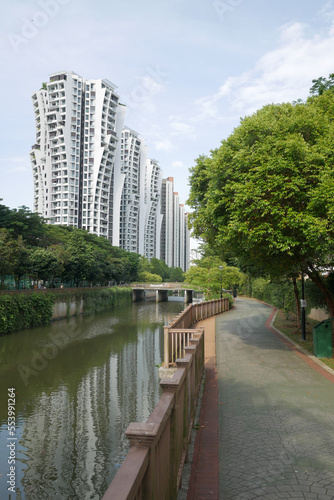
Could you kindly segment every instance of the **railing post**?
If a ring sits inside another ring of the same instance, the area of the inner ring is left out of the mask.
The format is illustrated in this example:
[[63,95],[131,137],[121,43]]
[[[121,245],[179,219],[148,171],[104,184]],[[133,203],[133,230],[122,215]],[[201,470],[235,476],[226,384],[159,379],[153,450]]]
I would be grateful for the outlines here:
[[169,366],[169,328],[168,326],[164,326],[164,364],[165,368],[168,368]]

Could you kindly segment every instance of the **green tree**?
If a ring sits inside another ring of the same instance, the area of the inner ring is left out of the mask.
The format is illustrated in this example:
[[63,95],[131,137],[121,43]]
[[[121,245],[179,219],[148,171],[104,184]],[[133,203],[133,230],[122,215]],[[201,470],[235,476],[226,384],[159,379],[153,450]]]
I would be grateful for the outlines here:
[[15,241],[11,237],[9,231],[6,229],[0,229],[0,274],[1,288],[5,287],[4,286],[4,280],[6,275],[10,275],[13,273],[15,258],[15,247],[16,249]]
[[161,283],[162,281],[162,279],[160,275],[155,274],[145,271],[143,271],[139,273],[139,280],[140,282],[155,283]]
[[172,282],[183,282],[184,280],[184,274],[181,268],[176,268],[172,267],[170,268],[169,269],[169,280]]
[[124,281],[128,283],[136,281],[138,277],[139,267],[140,258],[139,254],[132,252],[127,252],[123,251],[126,256],[126,267],[124,275]]
[[64,276],[65,280],[73,281],[76,287],[77,286],[88,278],[90,269],[94,262],[94,257],[92,249],[86,242],[84,236],[84,232],[81,230],[74,230],[70,236],[66,247],[66,251],[68,254],[68,260],[65,265]]
[[56,260],[57,264],[53,275],[51,279],[51,284],[52,288],[54,285],[54,278],[59,277],[57,278],[62,278],[63,274],[65,270],[65,266],[67,263],[69,259],[69,255],[62,244],[53,244],[48,247],[48,251],[52,253]]
[[52,250],[41,248],[37,248],[31,252],[29,256],[29,260],[30,274],[33,279],[37,281],[51,281],[51,285],[53,284],[53,280],[59,268],[58,262],[57,258],[55,254]]
[[18,236],[18,238],[13,241],[13,252],[14,256],[12,266],[12,271],[14,276],[16,288],[19,289],[20,287],[20,282],[23,276],[29,272],[29,256],[30,252],[23,239],[22,236]]
[[328,79],[321,77],[317,79],[312,80],[313,85],[310,89],[310,94],[313,95],[321,95],[328,90],[333,89],[334,87],[334,73],[333,73],[331,74],[330,74]]
[[0,205],[0,227],[8,230],[15,239],[20,235],[28,245],[40,246],[43,242],[45,231],[45,225],[42,218],[36,213],[31,212],[27,207],[23,206],[16,209],[10,209],[4,205]]
[[152,258],[151,260],[152,272],[161,276],[163,280],[164,281],[165,281],[169,280],[170,276],[170,270],[165,261],[156,258]]
[[[333,203],[334,195],[334,92],[328,91],[321,95],[309,98],[306,103],[271,105],[266,106],[253,115],[242,120],[240,125],[226,141],[207,158],[200,157],[192,170],[190,179],[191,193],[188,203],[195,209],[190,219],[196,237],[201,237],[222,254],[232,250],[243,266],[248,267],[254,272],[276,276],[297,277],[302,270],[311,278],[324,294],[330,314],[334,318],[334,300],[322,275],[322,269],[334,266],[334,207]],[[200,173],[201,183],[197,178]]]
[[240,289],[245,281],[245,276],[238,268],[229,266],[217,257],[211,256],[209,257],[205,257],[196,261],[185,274],[185,280],[190,286],[204,290],[208,298],[215,298],[219,297],[222,289],[225,290]]
[[142,256],[140,256],[139,263],[139,273],[145,272],[152,273],[153,270],[153,266],[146,257]]

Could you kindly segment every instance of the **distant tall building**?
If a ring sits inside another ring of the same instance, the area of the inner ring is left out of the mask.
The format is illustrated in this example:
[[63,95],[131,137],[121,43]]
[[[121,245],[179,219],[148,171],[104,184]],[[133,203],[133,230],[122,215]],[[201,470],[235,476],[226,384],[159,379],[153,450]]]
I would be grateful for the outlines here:
[[148,159],[146,163],[145,176],[145,182],[144,209],[142,212],[144,220],[144,239],[143,237],[144,248],[142,254],[150,260],[154,257],[156,258],[160,258],[160,246],[161,226],[163,217],[161,213],[161,194],[162,174],[157,161],[153,159]]
[[166,264],[170,267],[180,267],[184,272],[189,268],[190,256],[190,234],[187,222],[188,214],[185,214],[184,205],[179,203],[179,196],[177,192],[174,192],[174,180],[172,176],[162,180],[161,199],[161,210],[163,217],[161,232],[161,242],[160,251],[161,259],[165,260]]
[[127,251],[139,253],[140,208],[141,194],[141,184],[144,180],[141,175],[142,164],[146,165],[146,148],[142,140],[136,132],[128,128],[124,128],[122,133],[121,156],[121,171],[124,176],[124,180],[121,199],[120,226],[120,246]]
[[160,258],[160,234],[162,217],[160,207],[161,183],[161,170],[156,160],[147,158],[147,148],[143,140],[139,137],[138,133],[126,127],[122,133],[121,158],[121,170],[124,175],[124,180],[121,201],[120,246],[126,250],[140,253],[150,260],[154,257]]
[[174,208],[173,203],[174,181],[173,177],[169,177],[162,180],[161,199],[161,212],[163,216],[161,232],[161,245],[160,249],[161,253],[161,259],[163,259],[169,267],[173,266],[174,259],[173,244],[174,238],[173,223],[174,225],[173,216]]
[[69,225],[85,229],[100,236],[105,236],[115,245],[119,245],[119,228],[121,195],[124,178],[120,166],[120,141],[126,107],[119,103],[119,97],[115,91],[116,87],[107,80],[86,80],[75,73],[62,71],[51,75],[50,81],[32,95],[36,126],[36,142],[30,153],[34,182],[34,211],[38,212],[53,224]]
[[185,230],[186,221],[184,205],[183,204],[179,204],[179,229],[180,233],[179,244],[179,266],[182,270],[186,270],[185,248],[186,243],[185,238],[186,235]]
[[34,211],[39,213],[51,224],[74,226],[109,239],[113,245],[145,256],[150,260],[154,257],[161,258],[171,267],[180,267],[185,271],[189,264],[188,240],[189,236],[184,208],[174,190],[174,181],[172,177],[162,180],[162,172],[157,161],[148,157],[148,148],[138,133],[124,126],[125,106],[120,103],[116,88],[109,80],[88,80],[73,72],[61,71],[51,75],[50,80],[32,95],[36,129],[36,141],[30,152],[34,186]]

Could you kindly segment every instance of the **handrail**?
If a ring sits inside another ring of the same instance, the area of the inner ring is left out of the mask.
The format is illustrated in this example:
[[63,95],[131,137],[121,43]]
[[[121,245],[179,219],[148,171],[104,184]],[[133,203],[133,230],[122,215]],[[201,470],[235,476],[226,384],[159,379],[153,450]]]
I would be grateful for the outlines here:
[[192,304],[186,307],[180,315],[172,322],[168,326],[164,326],[164,367],[168,368],[175,365],[176,360],[184,357],[185,352],[185,348],[189,346],[194,333],[192,329],[193,324],[214,315],[219,314],[229,309],[229,298],[223,298],[214,300]]
[[130,442],[130,449],[124,461],[101,500],[139,500],[167,498],[176,498],[180,484],[183,466],[186,458],[204,366],[204,328],[194,325],[199,321],[229,309],[229,299],[219,299],[188,306],[169,326],[165,326],[165,343],[169,349],[169,341],[174,334],[187,336],[191,331],[192,338],[185,338],[189,345],[182,344],[176,348],[175,354],[180,355],[182,359],[175,359],[175,372],[171,379],[165,379],[161,380],[162,395],[157,405],[145,423],[131,423],[125,433]]
[[145,283],[132,283],[129,285],[133,288],[155,288],[170,289],[189,290],[193,289],[181,282],[173,282],[153,283],[149,283],[143,282]]
[[197,329],[197,336],[187,350],[186,358],[178,361],[178,365],[172,378],[161,380],[162,394],[158,403],[146,422],[138,423],[130,423],[125,433],[130,442],[130,449],[121,466],[101,500],[129,500],[166,499],[176,499],[181,480],[183,466],[186,458],[195,416],[195,412],[204,366],[204,329]]

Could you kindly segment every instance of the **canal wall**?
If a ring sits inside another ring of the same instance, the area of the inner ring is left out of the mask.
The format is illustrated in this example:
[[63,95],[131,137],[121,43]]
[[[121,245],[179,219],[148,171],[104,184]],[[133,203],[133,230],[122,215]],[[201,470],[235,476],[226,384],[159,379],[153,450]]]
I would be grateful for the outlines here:
[[127,287],[118,287],[102,288],[80,288],[66,289],[44,290],[33,291],[29,290],[5,293],[0,295],[0,334],[6,334],[16,330],[24,329],[46,324],[54,320],[61,319],[80,314],[88,314],[104,310],[116,308],[124,305],[128,305],[132,303],[132,289]]
[[128,305],[132,303],[132,292],[131,288],[123,287],[112,287],[110,288],[96,288],[92,289],[86,288],[78,289],[72,289],[68,292],[57,294],[52,313],[52,320],[60,319],[81,314],[88,314],[104,310],[111,309],[124,305]]

